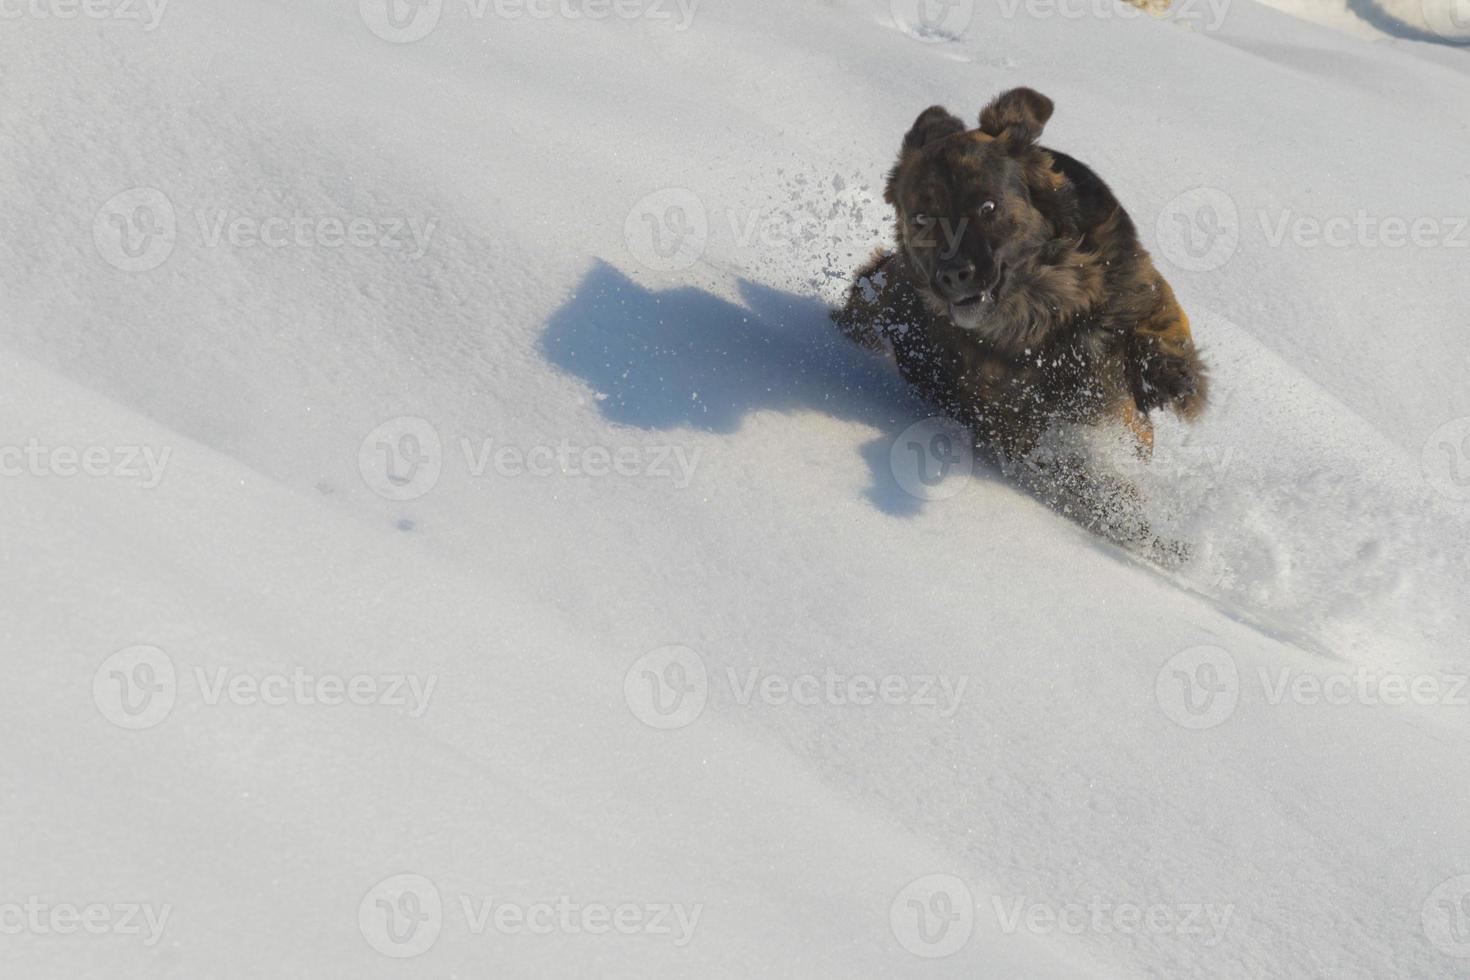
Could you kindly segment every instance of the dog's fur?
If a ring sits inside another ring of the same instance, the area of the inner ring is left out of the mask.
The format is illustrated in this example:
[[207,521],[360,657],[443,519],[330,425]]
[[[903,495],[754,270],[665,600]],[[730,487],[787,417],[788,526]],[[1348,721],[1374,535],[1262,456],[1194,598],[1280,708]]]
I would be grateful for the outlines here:
[[[977,440],[1013,459],[1025,456],[1052,422],[1123,422],[1132,431],[1142,455],[1153,448],[1149,411],[1164,407],[1191,421],[1206,405],[1207,373],[1193,345],[1187,317],[1138,240],[1133,222],[1104,182],[1086,165],[1036,143],[1054,108],[1050,98],[1022,87],[999,96],[982,111],[976,131],[940,106],[919,115],[887,180],[886,199],[895,208],[898,249],[877,254],[861,271],[836,321],[848,336],[870,347],[889,346],[905,379],[945,412],[970,428]],[[943,283],[960,282],[980,296],[955,302]]]

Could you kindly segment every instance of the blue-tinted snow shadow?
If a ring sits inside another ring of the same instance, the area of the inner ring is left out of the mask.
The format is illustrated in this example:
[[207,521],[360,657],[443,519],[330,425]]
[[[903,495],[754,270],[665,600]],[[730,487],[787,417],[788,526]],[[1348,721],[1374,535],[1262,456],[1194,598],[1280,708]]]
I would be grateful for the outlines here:
[[652,430],[686,429],[733,434],[750,411],[813,411],[870,426],[881,434],[860,449],[872,477],[866,496],[882,513],[912,517],[924,503],[899,486],[888,463],[891,443],[907,426],[936,412],[911,393],[881,356],[862,350],[836,332],[821,301],[741,280],[741,306],[691,286],[656,292],[641,287],[611,265],[598,261],[584,278],[572,300],[551,318],[541,340],[541,351],[551,363],[587,383],[600,397],[600,411],[609,422]]
[[[689,429],[722,434],[737,432],[749,412],[764,410],[782,412],[814,411],[867,426],[879,434],[859,449],[871,476],[865,496],[881,512],[901,518],[918,514],[925,503],[899,486],[890,465],[890,448],[907,426],[938,413],[906,387],[885,358],[857,347],[836,332],[821,301],[741,280],[741,305],[691,286],[656,292],[643,288],[607,263],[595,263],[570,301],[549,320],[539,345],[549,362],[584,382],[598,395],[600,412],[609,422],[649,430]],[[1231,617],[1286,642],[1330,656],[1321,642],[1257,617],[1170,574],[1172,579]],[[1096,549],[1117,564],[1169,572],[1105,539],[1076,514],[1063,514],[1072,520],[1079,545]],[[994,463],[977,463],[976,478],[1004,481],[1048,504],[1046,496],[1006,478]]]

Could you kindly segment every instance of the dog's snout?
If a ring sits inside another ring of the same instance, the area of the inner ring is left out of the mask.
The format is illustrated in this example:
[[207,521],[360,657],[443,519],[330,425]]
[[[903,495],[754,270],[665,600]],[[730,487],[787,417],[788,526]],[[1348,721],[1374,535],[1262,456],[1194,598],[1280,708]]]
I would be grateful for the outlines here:
[[940,291],[950,296],[961,296],[973,291],[976,282],[977,270],[975,264],[970,262],[959,262],[945,265],[938,269],[935,276],[936,284]]

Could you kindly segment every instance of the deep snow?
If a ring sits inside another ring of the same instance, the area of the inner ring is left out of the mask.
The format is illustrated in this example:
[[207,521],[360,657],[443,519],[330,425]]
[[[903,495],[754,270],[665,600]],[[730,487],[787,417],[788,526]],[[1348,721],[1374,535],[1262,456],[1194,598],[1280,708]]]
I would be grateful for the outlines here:
[[[1465,50],[1444,44],[1364,41],[1242,0],[1182,7],[1158,21],[1121,7],[983,3],[926,27],[906,0],[634,2],[636,16],[515,18],[450,1],[424,38],[397,44],[376,0],[191,0],[142,19],[57,19],[53,0],[7,18],[0,33],[0,363],[3,633],[12,679],[0,696],[0,972],[15,977],[742,976],[1465,976],[1470,960],[1466,606],[1470,447]],[[856,263],[887,236],[880,181],[907,123],[933,101],[973,116],[993,93],[1030,83],[1058,102],[1044,141],[1092,163],[1129,207],[1189,313],[1215,371],[1216,406],[1196,430],[1165,423],[1145,484],[1155,519],[1194,547],[1185,568],[1160,570],[1106,545],[983,467],[925,487],[906,461],[929,416],[878,359],[833,337],[824,315]],[[599,936],[555,918],[544,935],[513,923],[560,898],[629,919]],[[94,936],[48,916],[65,905],[109,907]],[[158,934],[127,932],[113,906],[168,910]],[[1421,223],[1421,243],[1394,245],[1384,219]]]

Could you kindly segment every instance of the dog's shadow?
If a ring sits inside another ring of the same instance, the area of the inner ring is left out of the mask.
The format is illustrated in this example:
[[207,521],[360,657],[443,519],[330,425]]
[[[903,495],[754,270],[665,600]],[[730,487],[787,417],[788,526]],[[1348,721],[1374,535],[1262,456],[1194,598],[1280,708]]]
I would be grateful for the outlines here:
[[[572,299],[549,320],[540,342],[541,353],[553,364],[585,382],[597,395],[601,413],[609,422],[651,430],[689,429],[723,434],[736,432],[751,411],[816,412],[871,427],[878,435],[859,450],[872,476],[865,496],[879,511],[899,518],[918,515],[927,500],[906,491],[895,475],[892,448],[908,427],[939,412],[910,391],[887,361],[840,336],[821,301],[744,281],[738,283],[742,306],[691,286],[652,293],[604,262],[597,262],[587,274]],[[1121,564],[1131,560],[1078,514],[1058,507],[1056,501],[1004,469],[997,460],[976,456],[973,477],[1002,482],[1052,508],[1072,522],[1079,539]],[[1200,594],[1226,615],[1318,653],[1326,652],[1319,642],[1250,617],[1232,604]]]
[[733,434],[752,410],[815,411],[872,427],[881,434],[860,450],[872,476],[866,496],[883,513],[904,517],[916,515],[926,501],[903,490],[890,465],[890,448],[905,428],[937,413],[914,394],[879,356],[856,346],[837,332],[822,301],[782,292],[743,279],[738,283],[743,307],[691,286],[654,293],[640,286],[612,266],[599,260],[582,281],[574,297],[551,318],[541,339],[541,351],[551,363],[587,383],[597,394],[602,415],[610,422],[651,430],[687,429]]

